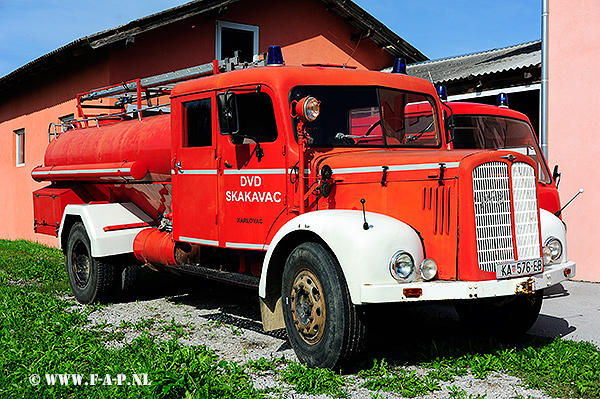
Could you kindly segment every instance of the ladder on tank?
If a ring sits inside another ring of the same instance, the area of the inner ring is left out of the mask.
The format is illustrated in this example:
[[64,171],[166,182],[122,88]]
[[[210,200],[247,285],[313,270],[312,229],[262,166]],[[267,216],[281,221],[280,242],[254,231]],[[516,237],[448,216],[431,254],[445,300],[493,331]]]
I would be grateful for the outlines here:
[[[49,140],[58,138],[65,131],[81,127],[100,126],[129,119],[141,119],[145,116],[168,113],[170,112],[170,103],[160,104],[160,98],[167,98],[176,84],[184,81],[234,70],[243,69],[260,66],[266,66],[266,54],[255,55],[253,62],[240,62],[239,55],[236,51],[234,57],[219,60],[193,67],[183,69],[145,78],[137,79],[88,91],[77,95],[77,118],[60,124],[50,123],[48,130]],[[85,110],[108,111],[101,114],[89,114]],[[107,104],[102,101],[108,99]],[[118,111],[113,113],[108,113],[111,111]]]

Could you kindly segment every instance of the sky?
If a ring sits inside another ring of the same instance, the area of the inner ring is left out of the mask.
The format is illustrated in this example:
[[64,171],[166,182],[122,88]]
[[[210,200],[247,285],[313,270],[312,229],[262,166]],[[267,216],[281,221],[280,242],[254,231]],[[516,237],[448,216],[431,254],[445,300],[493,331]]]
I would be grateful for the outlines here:
[[[437,59],[504,47],[541,39],[541,0],[429,0],[425,1],[403,0],[353,0],[359,5],[401,37],[431,59]],[[88,0],[0,0],[0,78],[38,58],[78,39],[188,2],[188,0],[104,0],[100,2]]]

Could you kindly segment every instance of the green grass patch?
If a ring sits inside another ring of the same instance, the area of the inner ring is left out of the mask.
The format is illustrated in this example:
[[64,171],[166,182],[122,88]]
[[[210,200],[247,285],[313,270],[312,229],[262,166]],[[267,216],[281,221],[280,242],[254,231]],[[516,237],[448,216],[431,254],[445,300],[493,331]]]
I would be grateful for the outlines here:
[[[431,329],[432,333],[411,337],[403,352],[396,353],[394,365],[384,360],[371,360],[358,374],[360,380],[326,369],[311,368],[281,359],[262,359],[241,364],[223,361],[205,346],[184,346],[177,341],[177,337],[184,336],[188,325],[147,319],[134,323],[122,322],[113,333],[105,333],[101,324],[89,329],[86,317],[96,306],[74,307],[54,294],[68,292],[63,256],[59,250],[24,241],[0,241],[0,369],[0,397],[72,398],[136,398],[140,397],[171,398],[256,398],[284,396],[288,389],[284,387],[255,390],[249,376],[254,373],[271,373],[299,393],[347,398],[349,386],[358,382],[375,397],[388,393],[412,397],[441,390],[454,398],[479,398],[454,385],[455,379],[469,372],[481,380],[496,372],[509,374],[521,378],[527,386],[542,390],[555,397],[600,398],[600,349],[593,344],[554,339],[524,338],[510,342],[464,336],[461,332],[439,325]],[[126,328],[142,331],[141,337],[119,349],[107,349],[105,344]],[[170,332],[174,339],[165,342],[157,340],[146,332],[151,328]],[[107,375],[113,378],[123,374],[127,379],[124,385],[105,380]],[[418,373],[406,370],[405,365],[417,366],[426,370]],[[241,334],[241,329],[230,326],[233,335]],[[73,378],[83,376],[82,384],[78,386]],[[141,378],[147,385],[136,383],[134,376]],[[89,384],[91,375],[97,376],[94,385]],[[210,329],[219,326],[208,323],[205,328]],[[54,385],[50,384],[48,378],[54,378]],[[40,381],[31,379],[38,374]]]
[[470,339],[456,339],[438,346],[434,360],[422,362],[422,366],[432,368],[431,376],[450,381],[452,376],[461,374],[468,369],[476,378],[485,379],[491,372],[507,373],[521,378],[528,387],[542,390],[555,397],[567,397],[600,398],[600,349],[591,343],[566,340],[526,337],[512,342],[502,342],[491,339],[484,340]]
[[301,364],[289,362],[286,369],[282,370],[280,373],[283,381],[294,386],[296,392],[314,395],[327,394],[337,398],[344,398],[348,396],[345,386],[347,382],[347,378],[329,369],[311,368]]
[[366,379],[362,386],[377,392],[381,391],[398,393],[405,397],[410,398],[426,394],[441,389],[438,380],[429,376],[422,377],[418,377],[414,371],[410,372],[401,368],[394,370],[390,369],[385,360],[375,361],[371,369],[359,371],[358,375]]
[[[39,292],[36,287],[19,287],[2,284],[0,288],[0,312],[3,316],[0,320],[0,368],[6,371],[0,375],[0,397],[13,397],[17,393],[22,397],[51,398],[75,397],[80,398],[131,398],[145,397],[168,398],[259,398],[264,395],[254,389],[247,374],[240,365],[218,360],[214,353],[204,347],[190,347],[181,345],[175,340],[164,342],[158,341],[146,334],[119,350],[106,349],[99,333],[85,329],[87,311],[69,310],[69,304],[43,292]],[[126,385],[134,382],[134,375],[141,379],[144,374],[148,385]],[[114,380],[119,375],[126,376],[125,384],[119,385]],[[82,385],[75,385],[73,378],[79,375],[83,377]],[[39,384],[33,385],[30,379],[34,375],[40,376]],[[89,386],[91,374],[97,376],[94,386]],[[68,385],[63,385],[59,376],[67,376]],[[48,383],[48,377],[57,379],[54,385]],[[113,381],[105,380],[108,374]]]
[[69,293],[69,286],[64,266],[64,257],[62,252],[58,249],[49,247],[24,240],[12,241],[0,239],[0,273],[8,280],[14,283],[27,284],[37,284],[39,290],[48,292]]

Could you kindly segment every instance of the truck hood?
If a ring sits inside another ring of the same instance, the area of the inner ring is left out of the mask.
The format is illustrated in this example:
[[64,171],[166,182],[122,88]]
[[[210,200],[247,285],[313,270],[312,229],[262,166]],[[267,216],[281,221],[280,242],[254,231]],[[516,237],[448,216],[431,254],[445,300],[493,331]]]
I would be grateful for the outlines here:
[[[315,177],[326,164],[332,168],[334,179],[338,179],[344,176],[356,176],[351,179],[355,182],[368,181],[375,179],[381,179],[384,171],[389,175],[385,178],[391,178],[393,173],[393,180],[415,180],[439,178],[439,171],[443,166],[444,172],[444,178],[455,177],[461,161],[467,157],[477,154],[490,152],[489,151],[477,152],[456,150],[452,151],[436,150],[431,151],[421,150],[376,149],[376,150],[339,152],[317,155],[312,163],[311,174]],[[394,173],[392,172],[408,172],[406,173]]]

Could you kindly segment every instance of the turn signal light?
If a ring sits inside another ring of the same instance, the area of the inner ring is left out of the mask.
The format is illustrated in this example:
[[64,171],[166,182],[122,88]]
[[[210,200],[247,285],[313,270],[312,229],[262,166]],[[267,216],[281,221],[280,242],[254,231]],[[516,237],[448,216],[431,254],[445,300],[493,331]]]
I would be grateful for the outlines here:
[[422,288],[404,288],[403,291],[404,296],[408,298],[409,297],[416,298],[421,296],[423,292],[422,293]]

